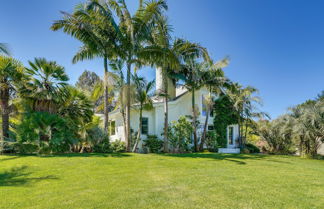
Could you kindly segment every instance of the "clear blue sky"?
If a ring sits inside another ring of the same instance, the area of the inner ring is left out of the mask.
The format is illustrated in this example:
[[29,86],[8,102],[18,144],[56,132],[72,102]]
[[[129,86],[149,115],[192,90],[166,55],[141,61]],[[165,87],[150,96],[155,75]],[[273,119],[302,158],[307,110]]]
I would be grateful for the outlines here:
[[[214,59],[220,59],[227,55],[231,58],[230,66],[224,69],[229,78],[245,85],[251,85],[259,89],[264,102],[263,110],[275,117],[285,112],[288,107],[315,97],[324,87],[324,1],[318,0],[201,0],[168,0],[169,8],[168,14],[175,31],[175,36],[188,39],[199,43],[208,48]],[[81,44],[62,32],[53,32],[49,29],[53,21],[60,18],[59,11],[65,11],[72,12],[73,8],[81,0],[11,0],[1,2],[0,15],[0,42],[5,42],[10,44],[14,56],[26,64],[35,57],[44,57],[51,60],[55,60],[66,68],[73,84],[84,69],[88,69],[102,75],[102,60],[88,61],[73,65],[70,60]],[[150,79],[154,77],[154,69],[143,69],[141,73]],[[132,9],[137,5],[137,0],[126,0]]]

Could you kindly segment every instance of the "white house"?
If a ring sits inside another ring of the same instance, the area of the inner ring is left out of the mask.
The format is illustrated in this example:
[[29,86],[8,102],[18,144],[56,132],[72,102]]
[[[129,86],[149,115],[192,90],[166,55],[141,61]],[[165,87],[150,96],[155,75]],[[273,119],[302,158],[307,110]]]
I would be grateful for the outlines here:
[[[168,118],[169,122],[178,120],[180,116],[192,115],[191,100],[192,94],[183,88],[176,88],[171,80],[168,80],[168,92],[170,96],[169,104],[168,108],[169,112]],[[145,139],[147,135],[155,135],[162,139],[164,124],[164,111],[163,100],[160,98],[154,98],[153,108],[148,111],[144,110],[141,131],[141,138]],[[125,141],[123,122],[122,116],[119,110],[116,110],[108,114],[112,130],[110,138],[112,141],[119,140]],[[205,123],[206,115],[206,109],[204,103],[204,99],[208,94],[207,88],[203,88],[195,92],[196,103],[196,107],[199,111],[199,115],[197,119],[201,124],[197,131],[199,139],[203,131],[203,124]],[[221,153],[239,153],[240,150],[237,147],[238,129],[238,125],[232,125],[228,127],[227,133],[227,147],[219,150]],[[138,132],[139,122],[139,112],[135,106],[131,109],[131,117],[130,122],[131,128],[134,132]],[[163,79],[161,69],[156,69],[156,90],[160,91],[163,87],[162,83]],[[208,121],[208,130],[213,130],[213,116],[211,115]],[[142,147],[140,143],[138,147]]]

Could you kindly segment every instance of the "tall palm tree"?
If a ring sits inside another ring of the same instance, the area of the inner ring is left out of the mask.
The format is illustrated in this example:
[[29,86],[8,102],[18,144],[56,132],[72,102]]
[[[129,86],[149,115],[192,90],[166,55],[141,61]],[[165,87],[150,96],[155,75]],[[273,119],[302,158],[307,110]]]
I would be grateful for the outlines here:
[[234,83],[228,92],[229,95],[234,104],[234,107],[238,115],[239,131],[239,143],[241,148],[243,148],[245,144],[245,142],[242,136],[243,136],[243,122],[251,115],[252,111],[256,108],[254,104],[261,104],[261,98],[255,95],[258,91],[255,87],[248,86],[244,88],[239,84],[238,83]]
[[7,44],[3,43],[0,43],[0,55],[2,53],[6,55],[10,55],[10,52],[8,47]]
[[119,29],[113,17],[113,15],[108,2],[95,0],[91,0],[84,4],[80,4],[76,6],[75,11],[71,14],[64,12],[62,20],[55,21],[51,28],[52,30],[56,31],[62,29],[66,33],[81,41],[83,45],[73,58],[73,63],[87,59],[93,59],[97,57],[103,58],[104,70],[104,129],[108,134],[108,102],[109,98],[108,87],[108,60],[118,56],[120,52],[118,45],[118,37]]
[[148,46],[149,41],[151,38],[151,33],[154,23],[159,16],[167,9],[167,5],[165,0],[153,0],[145,2],[141,1],[138,9],[133,16],[128,9],[125,0],[111,0],[109,2],[112,9],[113,7],[115,11],[120,20],[119,27],[123,36],[121,43],[121,49],[124,53],[123,58],[125,61],[127,69],[126,80],[126,86],[127,84],[126,93],[126,129],[127,133],[125,139],[126,137],[126,147],[127,151],[131,151],[130,137],[131,139],[130,126],[130,118],[131,96],[131,91],[130,87],[131,83],[131,72],[135,63],[140,68],[145,62],[149,55],[146,51],[142,51]]
[[169,79],[177,79],[175,76],[180,69],[182,64],[189,58],[194,57],[204,56],[205,59],[209,59],[205,49],[199,45],[182,39],[177,38],[172,41],[171,33],[173,30],[171,26],[169,25],[167,17],[160,15],[156,21],[154,29],[152,33],[152,44],[143,51],[149,52],[150,59],[150,63],[156,67],[162,69],[163,84],[163,88],[161,92],[158,92],[159,95],[163,96],[164,108],[164,152],[168,152],[168,104],[169,96],[168,87]]
[[124,61],[121,59],[117,59],[119,60],[113,60],[110,64],[111,69],[118,75],[116,79],[115,78],[115,83],[114,88],[117,93],[117,101],[116,108],[119,108],[120,112],[122,116],[123,122],[124,136],[128,135],[127,134],[126,123],[126,111],[125,113],[126,105],[126,97],[125,99],[126,91],[125,78],[123,70],[124,65]]
[[[10,57],[0,55],[0,103],[1,107],[2,125],[2,133],[1,140],[3,141],[9,137],[9,119],[10,107],[9,102],[10,98],[10,94],[17,89],[17,84],[23,80],[24,76],[24,69],[22,64],[18,61]],[[2,143],[1,142],[0,148],[2,147]]]
[[139,77],[136,73],[132,79],[134,83],[136,92],[135,95],[135,101],[137,102],[136,106],[138,106],[139,114],[139,124],[137,136],[135,144],[132,151],[135,152],[139,143],[141,135],[142,119],[143,108],[147,110],[152,108],[153,106],[153,102],[151,98],[150,92],[151,92],[154,86],[154,80],[149,82],[147,82],[143,77]]
[[228,65],[229,60],[230,59],[226,58],[216,63],[210,62],[202,66],[206,69],[203,72],[202,80],[203,84],[207,87],[209,93],[210,94],[203,99],[205,99],[206,111],[206,116],[204,124],[203,132],[200,143],[199,150],[202,152],[205,141],[207,132],[207,128],[209,117],[209,116],[214,105],[214,101],[215,99],[211,93],[216,93],[214,94],[220,95],[224,93],[224,89],[228,87],[230,83],[229,79],[226,78],[222,69]]
[[61,101],[65,98],[65,94],[64,87],[66,86],[69,79],[63,67],[59,65],[53,61],[48,61],[44,58],[35,58],[33,62],[29,61],[30,67],[26,68],[26,73],[30,76],[30,80],[23,86],[25,87],[21,89],[21,93],[24,98],[26,98],[31,107],[33,111],[54,113],[58,111],[59,105]]

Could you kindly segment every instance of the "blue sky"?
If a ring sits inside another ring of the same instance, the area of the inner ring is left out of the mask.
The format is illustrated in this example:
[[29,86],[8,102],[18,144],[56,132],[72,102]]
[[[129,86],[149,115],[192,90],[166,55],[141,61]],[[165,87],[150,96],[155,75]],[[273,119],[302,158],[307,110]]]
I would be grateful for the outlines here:
[[[230,65],[224,70],[229,78],[245,85],[251,85],[258,88],[264,103],[262,109],[270,114],[273,118],[285,112],[288,107],[313,98],[324,89],[324,1],[318,0],[214,0],[168,0],[169,8],[168,14],[174,29],[174,35],[191,41],[198,42],[208,48],[215,61],[229,55],[231,59]],[[101,76],[103,71],[101,60],[87,61],[72,65],[71,59],[81,44],[62,32],[53,32],[49,29],[53,21],[60,18],[60,11],[72,12],[73,8],[81,0],[11,0],[1,2],[0,23],[0,42],[9,43],[14,57],[26,64],[35,57],[43,57],[56,61],[65,67],[72,84],[76,81],[79,75],[86,69],[94,71]],[[155,75],[153,69],[144,69],[140,72],[151,80]],[[137,6],[137,0],[126,0],[132,9]]]

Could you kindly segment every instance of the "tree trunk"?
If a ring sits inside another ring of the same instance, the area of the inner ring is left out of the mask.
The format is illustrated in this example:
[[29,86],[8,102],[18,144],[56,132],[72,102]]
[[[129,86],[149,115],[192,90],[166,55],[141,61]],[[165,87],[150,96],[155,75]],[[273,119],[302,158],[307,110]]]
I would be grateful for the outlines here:
[[0,90],[0,94],[1,98],[0,97],[2,116],[2,134],[0,144],[0,151],[4,150],[3,149],[5,139],[9,138],[9,89],[7,88],[3,88]]
[[210,111],[208,107],[206,114],[207,114],[206,117],[204,125],[203,135],[202,136],[200,145],[199,150],[202,151],[203,151],[203,147],[205,142],[207,131],[208,122]]
[[132,152],[136,152],[138,144],[140,140],[141,135],[142,119],[142,114],[143,104],[141,104],[140,107],[139,122],[138,132],[135,144],[133,148]]
[[163,149],[165,153],[169,152],[168,143],[168,82],[166,70],[167,69],[163,68],[163,74],[162,72],[163,77],[164,86],[163,84],[164,91],[163,94],[164,92],[164,140]]
[[[245,141],[244,142],[246,142],[247,138],[248,125],[248,121],[246,121],[245,124],[245,131],[244,135],[245,133],[244,139]],[[246,143],[244,143],[244,144],[245,144]]]
[[239,137],[239,147],[242,148],[243,148],[242,142],[242,138],[241,133],[242,135],[241,130],[241,116],[242,115],[238,114],[238,123]]
[[104,57],[104,129],[105,133],[109,135],[108,126],[109,119],[108,110],[108,61],[107,57]]
[[192,113],[193,118],[192,120],[193,124],[193,128],[194,144],[194,151],[196,152],[198,151],[198,147],[197,132],[197,123],[196,125],[197,121],[196,117],[195,104],[195,90],[193,87],[192,92]]
[[[124,137],[126,137],[127,133],[126,120],[125,109],[124,109],[125,107],[123,101],[121,101],[121,113],[123,121],[123,125]],[[121,100],[123,100],[123,93],[121,93]]]
[[126,151],[129,152],[131,151],[131,145],[130,138],[131,140],[130,125],[130,110],[131,106],[130,95],[130,88],[131,70],[131,65],[129,62],[127,65],[127,78],[126,99],[126,133],[127,131],[125,139],[126,141]]

